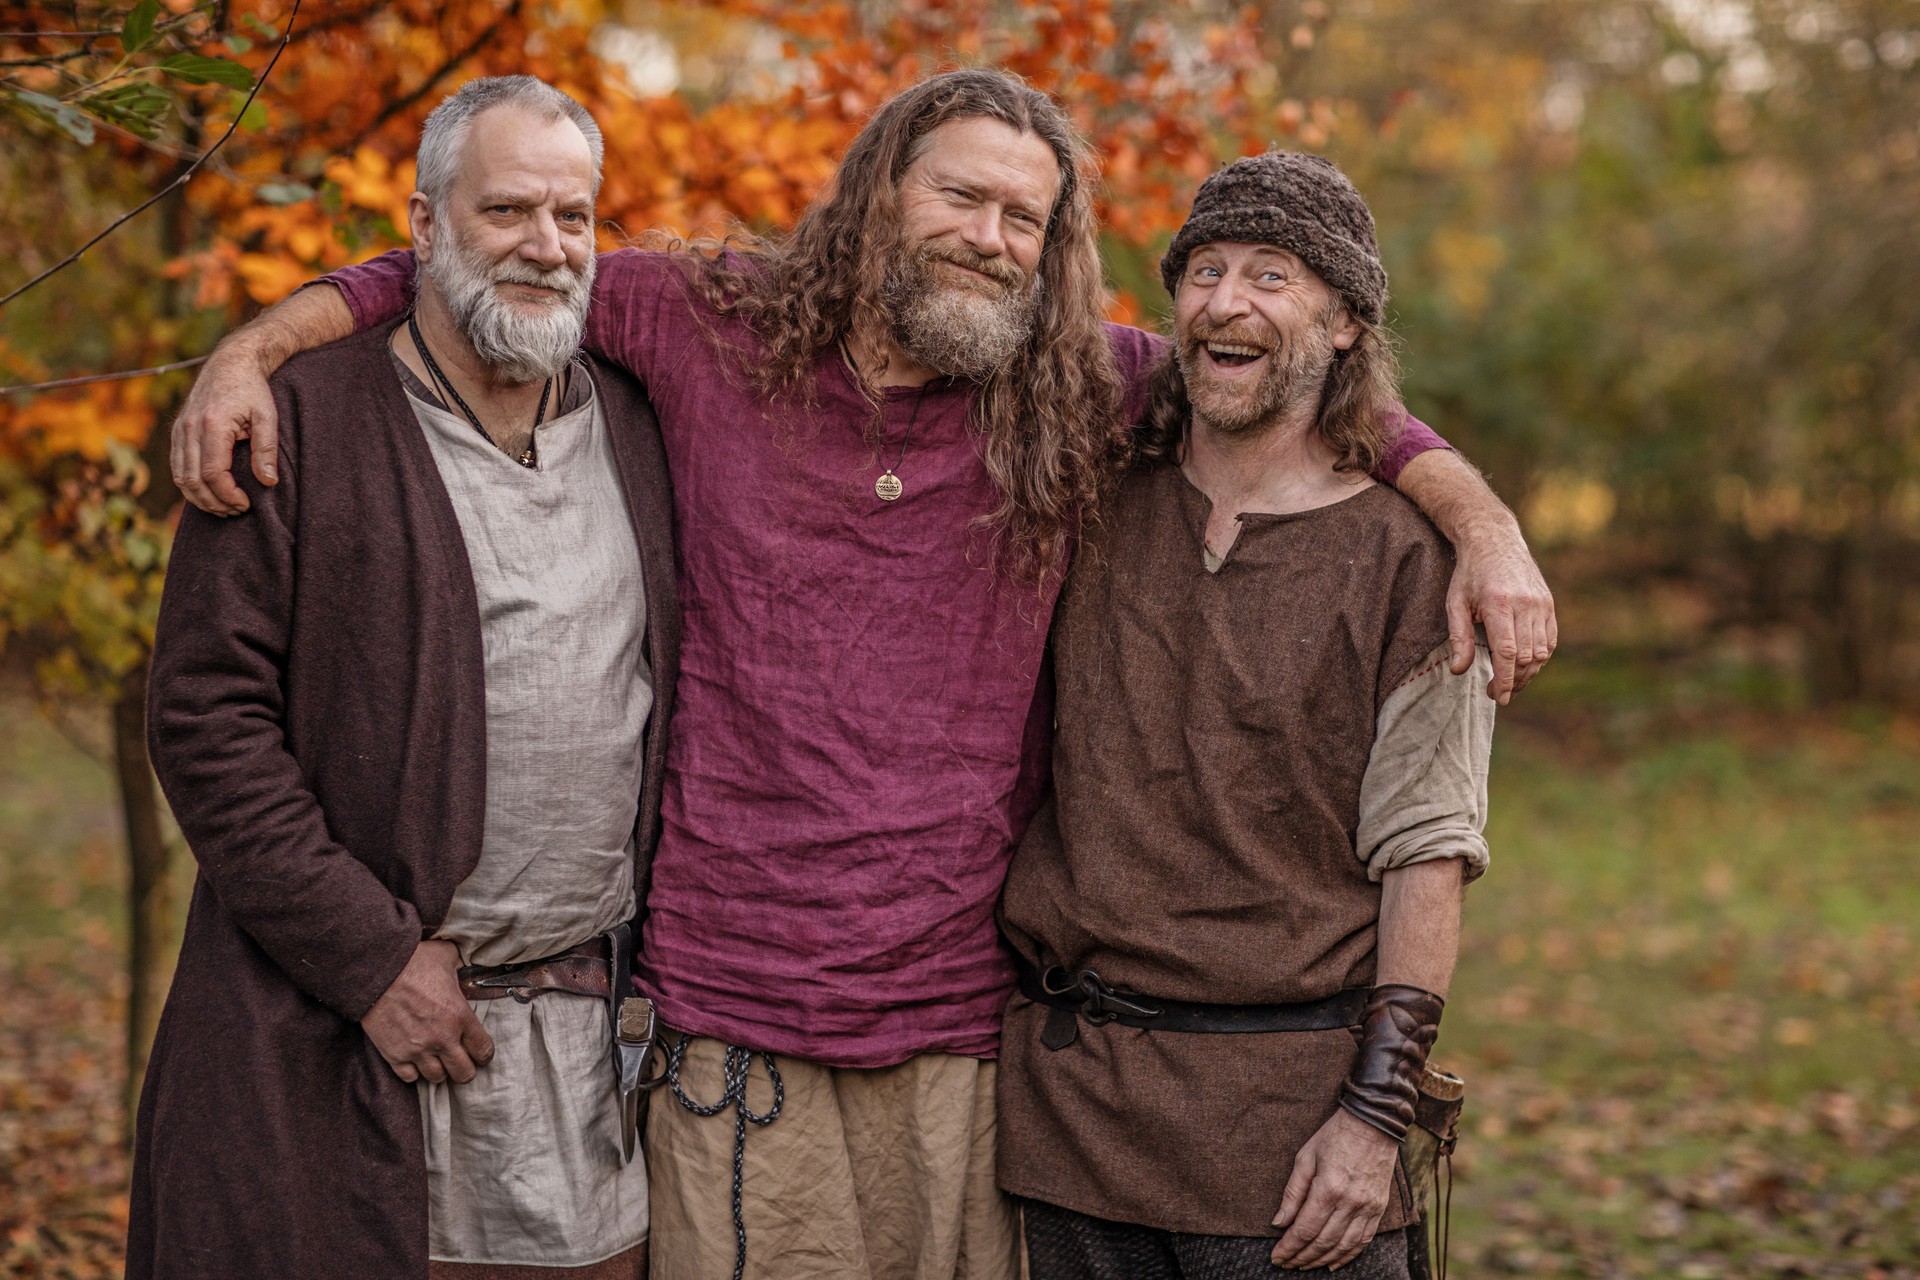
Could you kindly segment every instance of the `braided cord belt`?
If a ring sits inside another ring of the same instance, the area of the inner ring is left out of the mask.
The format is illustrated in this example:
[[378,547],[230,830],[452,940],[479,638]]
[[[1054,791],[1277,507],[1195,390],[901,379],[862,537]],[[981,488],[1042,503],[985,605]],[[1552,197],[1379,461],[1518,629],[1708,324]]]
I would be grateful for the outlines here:
[[784,1106],[784,1086],[772,1053],[761,1053],[773,1090],[773,1103],[765,1114],[754,1114],[747,1105],[746,1084],[755,1051],[727,1045],[723,1071],[723,1095],[711,1104],[697,1102],[685,1092],[679,1076],[690,1037],[683,1033],[667,1055],[666,1082],[679,1103],[695,1116],[708,1117],[720,1114],[731,1105],[736,1112],[731,1185],[731,1207],[736,1243],[736,1259],[732,1274],[733,1280],[742,1280],[746,1263],[747,1239],[744,1220],[743,1189],[744,1149],[748,1124],[765,1127],[779,1116]]

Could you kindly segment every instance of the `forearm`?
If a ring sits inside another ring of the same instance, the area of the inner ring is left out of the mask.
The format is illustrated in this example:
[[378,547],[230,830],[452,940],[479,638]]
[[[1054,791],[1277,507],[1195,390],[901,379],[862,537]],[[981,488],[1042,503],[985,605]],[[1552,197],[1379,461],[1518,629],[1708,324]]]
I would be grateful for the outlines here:
[[337,288],[323,282],[297,292],[266,310],[258,317],[227,336],[216,351],[216,358],[243,359],[252,363],[263,376],[269,376],[295,353],[342,339],[354,331],[354,316]]
[[1378,930],[1376,983],[1412,986],[1444,997],[1449,989],[1458,955],[1465,864],[1458,857],[1413,864],[1387,872],[1382,879],[1382,900]]
[[1406,463],[1396,481],[1396,487],[1416,505],[1457,549],[1484,544],[1491,539],[1510,539],[1522,541],[1520,527],[1512,511],[1494,493],[1479,470],[1453,449],[1434,449],[1420,453]]

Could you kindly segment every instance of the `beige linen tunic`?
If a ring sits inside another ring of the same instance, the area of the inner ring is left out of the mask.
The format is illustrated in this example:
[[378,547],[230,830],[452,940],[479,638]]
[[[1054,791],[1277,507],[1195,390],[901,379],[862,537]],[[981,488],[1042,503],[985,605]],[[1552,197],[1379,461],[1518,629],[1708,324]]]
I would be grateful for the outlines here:
[[[633,909],[633,837],[652,688],[645,647],[646,610],[641,568],[598,397],[577,365],[567,411],[538,431],[539,468],[525,469],[486,440],[468,421],[422,399],[419,381],[409,378],[409,395],[457,514],[478,594],[486,670],[487,759],[485,829],[480,863],[458,889],[437,936],[457,943],[463,964],[505,964],[556,954],[624,921]],[[587,1265],[634,1247],[648,1236],[645,1163],[622,1158],[607,1008],[598,1000],[551,992],[524,1004],[510,998],[471,1003],[495,1044],[495,1057],[466,1085],[420,1083],[429,1183],[430,1256],[442,1261],[563,1266]]]

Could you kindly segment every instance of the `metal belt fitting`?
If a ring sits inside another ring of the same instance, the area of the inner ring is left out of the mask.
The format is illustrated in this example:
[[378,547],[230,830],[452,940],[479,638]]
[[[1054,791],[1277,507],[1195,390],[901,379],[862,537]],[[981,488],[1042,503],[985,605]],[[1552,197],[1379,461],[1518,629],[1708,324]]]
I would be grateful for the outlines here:
[[1078,1000],[1077,1014],[1096,1026],[1104,1025],[1122,1016],[1151,1019],[1161,1016],[1161,1009],[1129,1000],[1106,985],[1094,970],[1082,970],[1077,976],[1070,974],[1061,966],[1051,966],[1041,974],[1041,984],[1047,995]]
[[1368,994],[1367,988],[1345,989],[1321,1000],[1281,1004],[1249,1005],[1203,1003],[1166,999],[1113,989],[1091,968],[1074,973],[1057,964],[1040,970],[1023,960],[1016,965],[1020,990],[1030,1001],[1049,1007],[1041,1034],[1042,1043],[1051,1050],[1063,1049],[1078,1039],[1080,1019],[1095,1027],[1113,1022],[1144,1029],[1190,1033],[1258,1033],[1341,1029],[1359,1024]]

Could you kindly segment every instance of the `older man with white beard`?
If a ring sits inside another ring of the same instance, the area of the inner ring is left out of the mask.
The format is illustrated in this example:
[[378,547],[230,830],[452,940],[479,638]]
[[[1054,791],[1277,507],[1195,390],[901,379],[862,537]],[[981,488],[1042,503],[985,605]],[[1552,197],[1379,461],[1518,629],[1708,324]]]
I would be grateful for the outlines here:
[[592,213],[603,147],[581,106],[536,79],[472,81],[426,121],[410,218],[420,267],[416,307],[402,319],[290,361],[273,381],[283,436],[280,485],[254,492],[255,519],[226,522],[187,512],[174,551],[153,661],[153,758],[202,873],[142,1100],[127,1270],[130,1276],[395,1277],[642,1276],[649,1228],[646,1176],[616,1074],[613,1001],[630,993],[631,926],[656,824],[678,644],[670,504],[660,443],[647,399],[630,377],[578,354],[594,266]]

